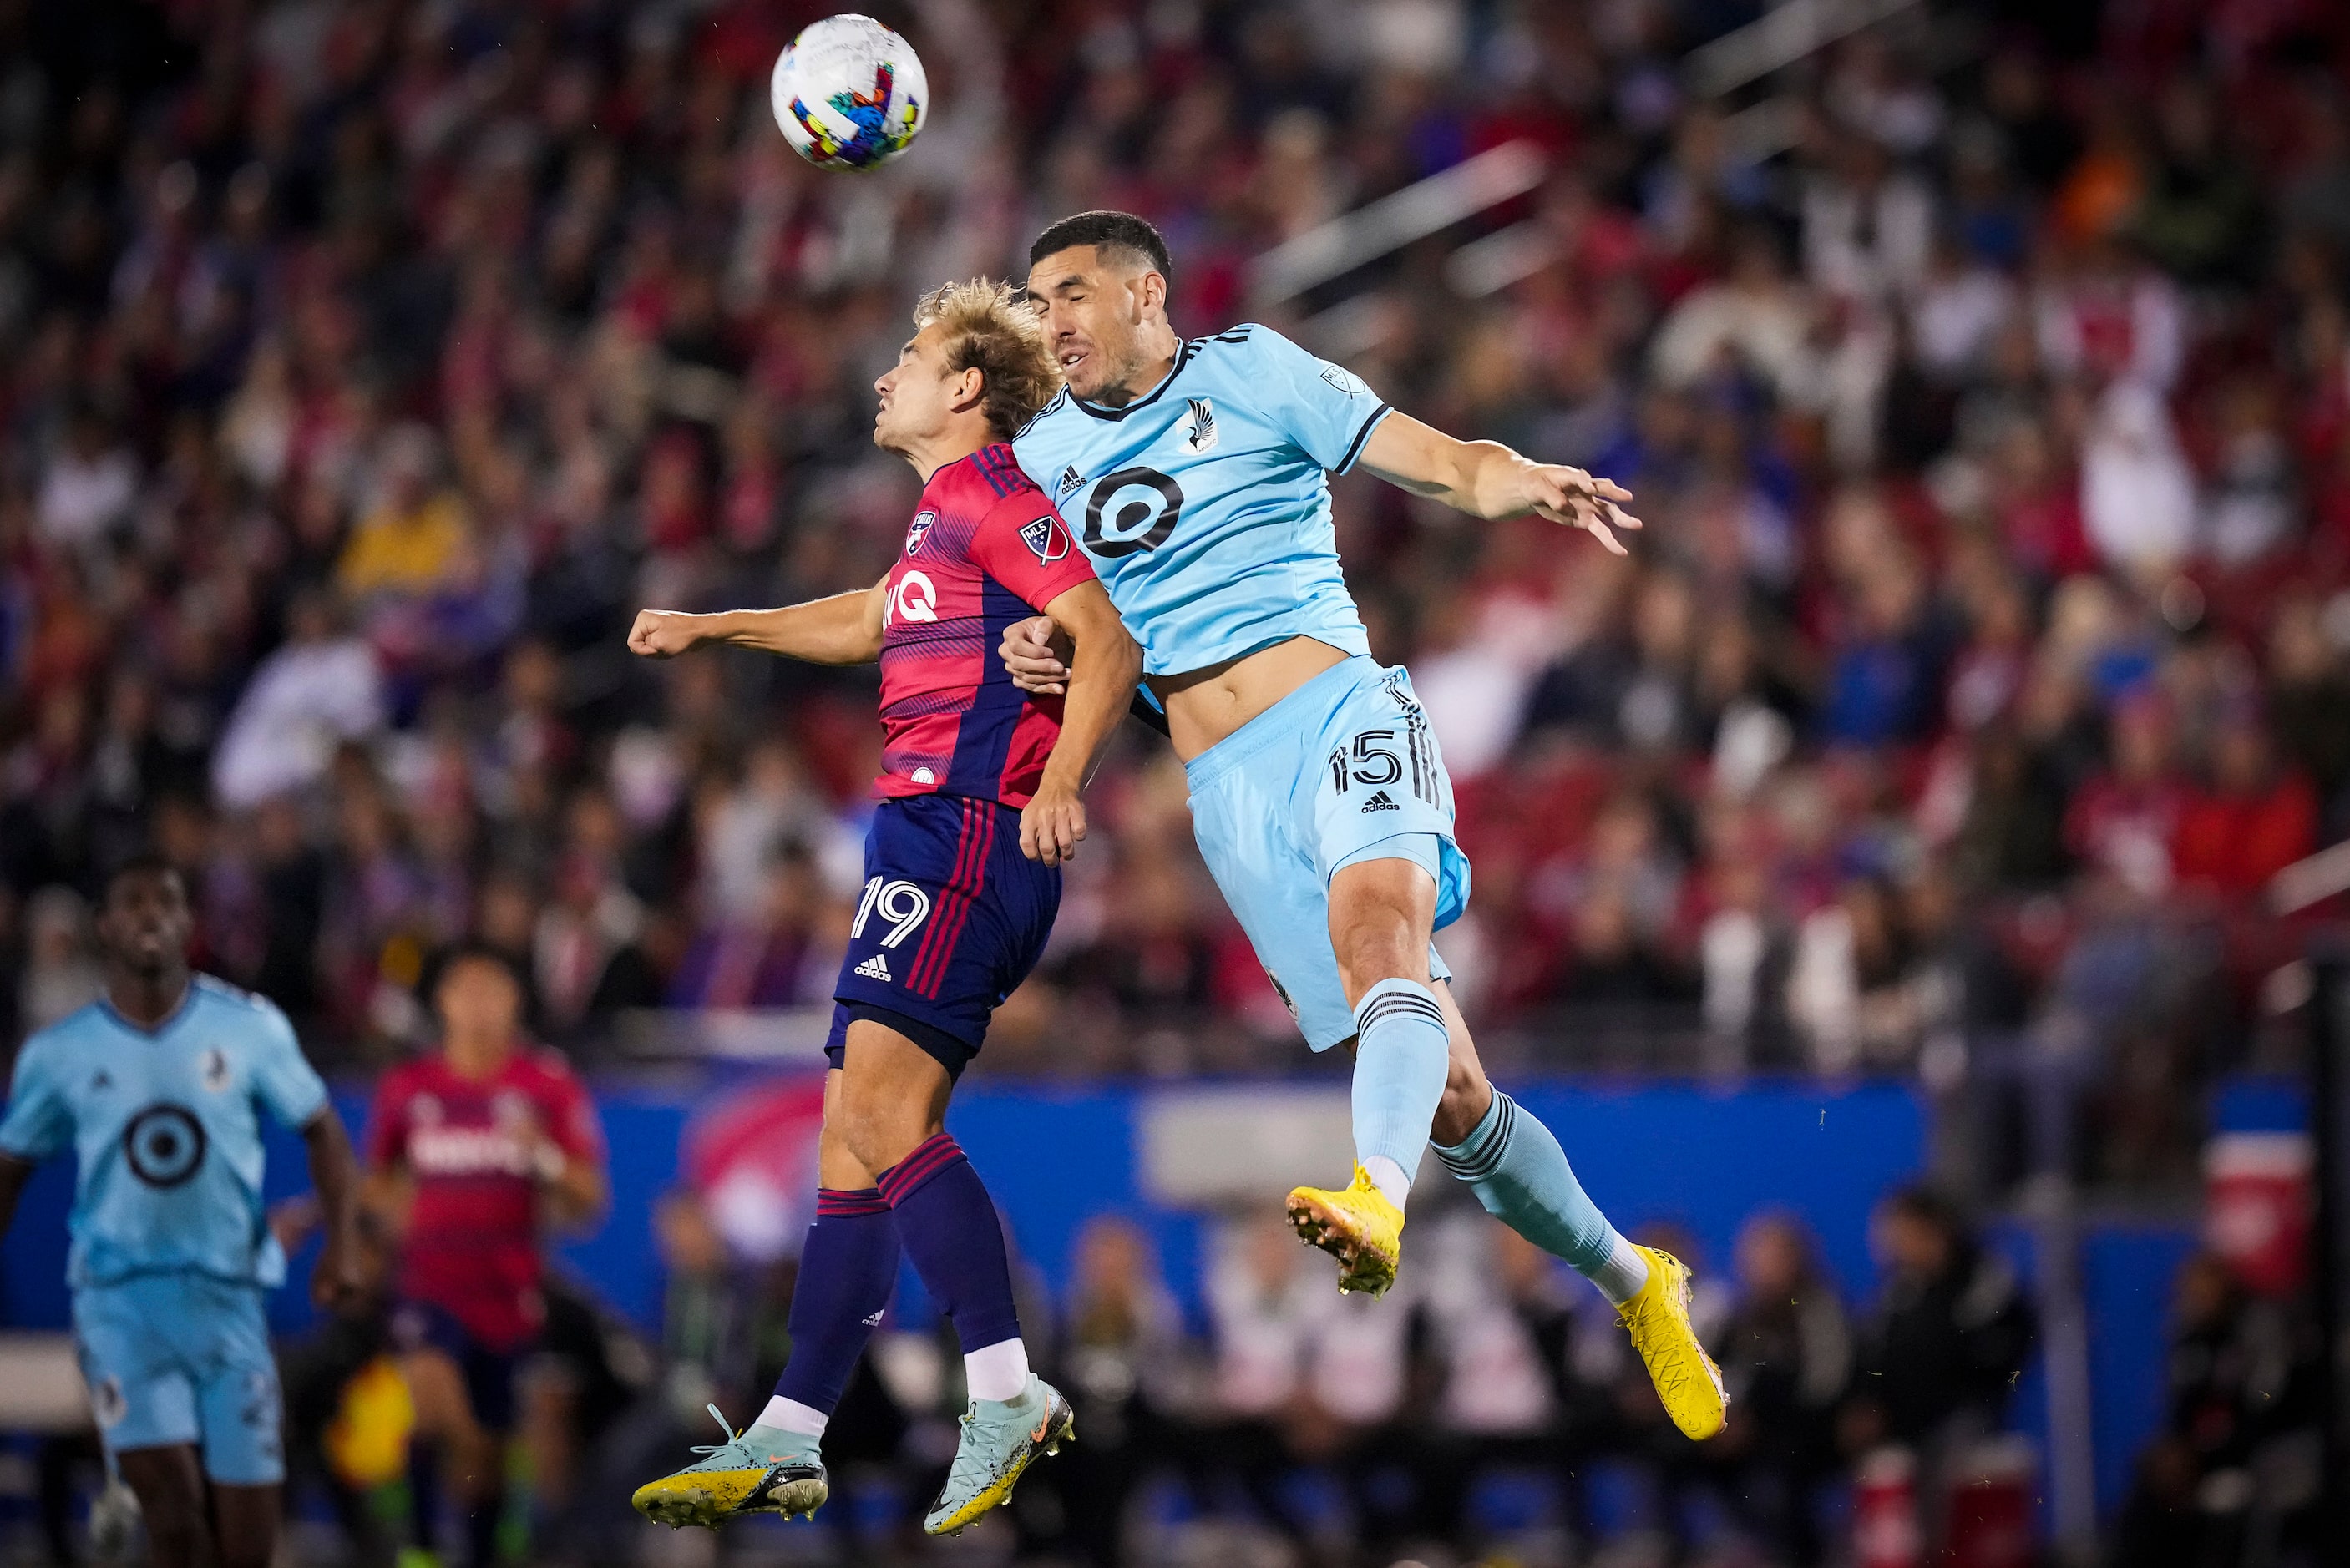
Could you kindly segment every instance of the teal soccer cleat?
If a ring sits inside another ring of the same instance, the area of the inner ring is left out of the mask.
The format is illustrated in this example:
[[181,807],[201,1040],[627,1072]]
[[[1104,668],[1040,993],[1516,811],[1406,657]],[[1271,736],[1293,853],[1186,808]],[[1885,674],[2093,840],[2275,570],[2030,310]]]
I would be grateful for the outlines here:
[[1074,1414],[1065,1396],[1032,1373],[1021,1397],[1008,1401],[973,1401],[962,1419],[962,1429],[957,1451],[946,1482],[925,1519],[924,1529],[932,1535],[954,1534],[1010,1499],[1020,1477],[1039,1454],[1055,1454],[1062,1443],[1074,1440]]
[[633,1506],[649,1519],[675,1527],[699,1525],[713,1529],[732,1519],[760,1512],[780,1513],[786,1518],[812,1514],[828,1497],[828,1484],[816,1438],[756,1425],[738,1434],[733,1431],[714,1405],[710,1411],[729,1437],[723,1444],[694,1449],[703,1458],[674,1473],[642,1485],[632,1497]]

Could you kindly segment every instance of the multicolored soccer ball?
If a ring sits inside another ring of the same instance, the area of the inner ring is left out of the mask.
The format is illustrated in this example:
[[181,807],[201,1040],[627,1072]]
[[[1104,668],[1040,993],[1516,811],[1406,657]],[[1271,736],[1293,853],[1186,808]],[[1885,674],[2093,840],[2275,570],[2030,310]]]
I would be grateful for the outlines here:
[[783,51],[775,67],[770,88],[774,112],[785,139],[801,156],[822,169],[869,171],[898,156],[909,147],[922,125],[930,99],[926,76],[917,54],[901,36],[868,16],[842,13],[810,25]]

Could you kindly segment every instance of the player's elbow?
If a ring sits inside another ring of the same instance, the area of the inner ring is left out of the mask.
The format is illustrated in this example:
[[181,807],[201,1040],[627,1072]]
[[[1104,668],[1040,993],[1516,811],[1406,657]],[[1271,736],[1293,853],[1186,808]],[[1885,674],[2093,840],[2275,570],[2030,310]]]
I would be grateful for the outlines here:
[[1139,644],[1116,620],[1091,638],[1078,637],[1075,657],[1083,668],[1099,668],[1104,682],[1122,693],[1130,691],[1140,680],[1143,670],[1143,656]]
[[1110,675],[1128,672],[1139,680],[1142,663],[1141,647],[1128,631],[1105,592],[1094,586],[1086,590],[1074,590],[1053,602],[1048,610],[1051,620],[1072,642],[1074,659]]

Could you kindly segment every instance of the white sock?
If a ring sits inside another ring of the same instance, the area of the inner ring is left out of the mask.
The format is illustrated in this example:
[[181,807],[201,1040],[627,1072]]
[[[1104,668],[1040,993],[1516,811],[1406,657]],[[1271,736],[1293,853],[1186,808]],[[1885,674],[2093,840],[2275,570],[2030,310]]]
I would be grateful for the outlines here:
[[825,1434],[828,1422],[828,1415],[801,1403],[775,1395],[766,1404],[754,1424],[819,1438]]
[[1384,1155],[1373,1154],[1363,1158],[1364,1168],[1382,1193],[1399,1210],[1405,1207],[1411,1184],[1409,1176],[1396,1159]]
[[1648,1282],[1650,1270],[1647,1259],[1628,1241],[1619,1235],[1616,1239],[1609,1259],[1603,1267],[1589,1276],[1612,1303],[1620,1307],[1638,1293]]
[[968,1393],[972,1399],[1003,1402],[1015,1399],[1025,1391],[1031,1372],[1024,1340],[1016,1336],[967,1354],[964,1358]]

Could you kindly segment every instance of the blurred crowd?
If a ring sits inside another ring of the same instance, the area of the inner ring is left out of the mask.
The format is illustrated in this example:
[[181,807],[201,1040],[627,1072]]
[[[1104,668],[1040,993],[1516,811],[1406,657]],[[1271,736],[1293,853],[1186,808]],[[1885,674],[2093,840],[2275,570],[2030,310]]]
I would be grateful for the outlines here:
[[[1759,1212],[1702,1284],[1694,1314],[1732,1389],[1733,1427],[1700,1449],[1678,1438],[1605,1301],[1548,1257],[1462,1202],[1429,1215],[1420,1266],[1383,1303],[1338,1295],[1277,1215],[1228,1221],[1214,1235],[1197,1310],[1187,1313],[1163,1281],[1149,1237],[1122,1217],[1099,1217],[1081,1234],[1060,1300],[1029,1276],[1021,1310],[1034,1355],[1076,1403],[1080,1442],[1029,1473],[983,1555],[1097,1568],[1153,1564],[1378,1565],[1393,1562],[1812,1564],[1836,1558],[1853,1532],[1848,1463],[1863,1454],[1906,1455],[1904,1507],[1939,1541],[1955,1493],[1979,1491],[2034,1337],[2034,1318],[2008,1264],[1930,1191],[1905,1189],[1880,1204],[1871,1237],[1882,1283],[1873,1299],[1847,1309],[1799,1219]],[[916,1524],[953,1450],[962,1373],[950,1332],[918,1310],[884,1322],[825,1438],[834,1498],[814,1526],[751,1522],[683,1545],[628,1512],[629,1490],[709,1431],[708,1402],[732,1414],[757,1407],[785,1354],[794,1261],[752,1269],[733,1261],[702,1199],[679,1193],[657,1221],[669,1278],[657,1344],[557,1291],[525,1398],[515,1529],[532,1562],[588,1565],[710,1561],[879,1563],[929,1560]],[[361,1564],[388,1559],[397,1467],[371,1484],[354,1462],[367,1417],[346,1390],[380,1343],[363,1309],[286,1353],[296,1493],[311,1519],[341,1521]],[[2005,1473],[2019,1511],[2032,1480],[2029,1463]],[[1648,1239],[1702,1258],[1690,1237],[1660,1231]]]
[[[796,161],[770,123],[766,67],[814,5],[747,0],[14,4],[0,19],[0,973],[12,1033],[46,1023],[91,993],[87,899],[95,867],[150,841],[188,868],[202,901],[203,964],[280,1002],[326,1059],[387,1061],[424,1027],[412,986],[433,949],[473,935],[524,962],[538,1033],[582,1052],[642,1046],[683,1011],[822,1004],[844,927],[878,739],[871,680],[733,653],[637,666],[619,640],[633,608],[775,603],[872,581],[899,536],[913,477],[868,442],[871,392],[918,291],[944,277],[1013,271],[1043,221],[1092,205],[1142,211],[1170,235],[1180,330],[1266,318],[1354,369],[1414,415],[1624,481],[1648,526],[1628,563],[1534,523],[1480,526],[1359,476],[1336,487],[1342,547],[1379,653],[1411,664],[1456,780],[1478,893],[1443,945],[1501,1061],[1918,1074],[1975,1114],[1996,1175],[2058,1160],[2122,1181],[2181,1176],[2208,1074],[2263,1058],[2306,985],[2262,889],[2350,820],[2350,114],[2342,11],[2313,1],[1917,8],[1724,97],[1699,93],[1685,52],[1756,12],[1740,0],[925,3],[886,8],[926,53],[936,103],[913,152],[879,176],[827,176]],[[1191,851],[1178,768],[1138,726],[1094,794],[1098,820],[1041,977],[1006,1010],[988,1061],[1024,1071],[1179,1071],[1302,1060],[1280,1006]],[[1540,189],[1295,297],[1270,297],[1252,257],[1351,208],[1511,140],[1548,160]],[[2018,1117],[2016,1085],[2054,1083],[2062,1115]]]

